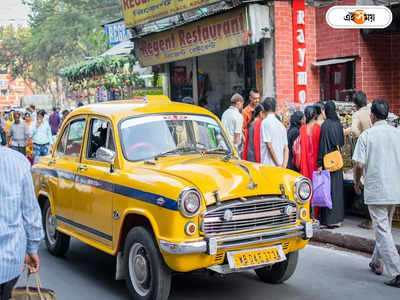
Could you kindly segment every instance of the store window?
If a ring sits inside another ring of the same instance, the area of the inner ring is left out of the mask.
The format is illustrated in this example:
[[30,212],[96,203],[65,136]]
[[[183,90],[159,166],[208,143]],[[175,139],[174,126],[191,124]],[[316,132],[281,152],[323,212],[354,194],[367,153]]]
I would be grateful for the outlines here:
[[176,62],[170,64],[171,82],[171,100],[180,102],[193,103],[193,58],[188,59]]
[[353,92],[355,88],[355,65],[354,61],[344,63],[321,66],[320,73],[320,94],[321,100],[326,101],[330,100],[343,101],[350,101],[350,97]]

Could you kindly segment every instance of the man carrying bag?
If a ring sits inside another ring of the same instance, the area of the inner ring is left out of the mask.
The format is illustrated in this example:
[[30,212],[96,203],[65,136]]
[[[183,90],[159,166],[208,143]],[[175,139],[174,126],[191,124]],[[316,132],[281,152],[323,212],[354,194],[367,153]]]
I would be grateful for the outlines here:
[[29,161],[19,152],[0,146],[0,212],[0,300],[9,300],[11,297],[11,293],[25,265],[31,274],[38,271],[40,266],[40,260],[38,254],[38,249],[40,242],[44,236],[42,227],[40,207],[35,196],[31,174],[31,167]]

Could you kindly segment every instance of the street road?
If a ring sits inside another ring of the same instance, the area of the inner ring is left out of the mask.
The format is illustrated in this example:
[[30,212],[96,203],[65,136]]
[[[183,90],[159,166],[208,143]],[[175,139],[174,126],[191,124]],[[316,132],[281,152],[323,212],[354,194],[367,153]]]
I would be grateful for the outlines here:
[[[301,252],[298,268],[292,278],[282,285],[273,285],[262,283],[253,272],[247,272],[230,275],[222,278],[218,276],[207,277],[199,274],[179,275],[173,277],[170,300],[187,299],[227,300],[238,299],[250,300],[271,299],[287,300],[301,299],[308,300],[333,299],[337,300],[394,299],[400,299],[400,290],[384,285],[383,281],[386,277],[375,275],[368,270],[369,259],[357,254],[310,245]],[[113,258],[78,241],[72,239],[70,249],[65,258],[57,258],[50,255],[47,251],[43,243],[40,249],[41,261],[40,276],[43,286],[55,289],[57,296],[57,300],[88,300],[92,299],[101,300],[129,300],[128,294],[124,281],[114,281],[114,262]],[[18,285],[23,285],[25,280],[20,278]]]

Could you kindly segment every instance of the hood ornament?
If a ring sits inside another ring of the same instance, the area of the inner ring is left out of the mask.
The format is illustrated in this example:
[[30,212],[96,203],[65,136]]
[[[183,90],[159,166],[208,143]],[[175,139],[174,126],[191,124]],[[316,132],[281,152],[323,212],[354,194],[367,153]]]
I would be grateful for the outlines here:
[[244,170],[249,177],[250,181],[247,185],[246,187],[251,190],[253,190],[257,188],[258,186],[258,184],[254,181],[252,177],[249,169],[245,166],[241,164],[237,163],[236,164],[237,166]]

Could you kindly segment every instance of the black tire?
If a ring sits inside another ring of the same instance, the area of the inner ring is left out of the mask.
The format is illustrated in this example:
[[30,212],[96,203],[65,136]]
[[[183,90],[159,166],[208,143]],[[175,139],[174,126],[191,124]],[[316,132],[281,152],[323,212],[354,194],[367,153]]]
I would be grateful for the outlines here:
[[42,216],[42,222],[45,234],[45,240],[48,251],[52,254],[56,256],[61,257],[65,255],[69,248],[70,240],[70,236],[66,235],[67,234],[62,233],[55,229],[51,229],[49,225],[50,222],[55,222],[55,217],[51,213],[51,209],[50,204],[47,200],[43,207]]
[[277,263],[271,266],[267,266],[254,270],[262,282],[277,284],[282,283],[290,278],[294,273],[296,269],[298,261],[298,255],[299,255],[298,251],[290,253],[286,255],[287,259],[283,262]]
[[[171,284],[171,271],[166,265],[161,255],[152,233],[144,227],[135,227],[129,231],[125,241],[123,256],[126,284],[133,299],[138,300],[167,300],[169,296]],[[136,262],[134,266],[133,262]]]

